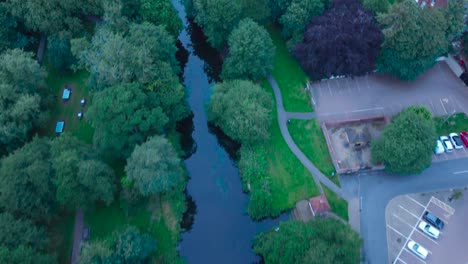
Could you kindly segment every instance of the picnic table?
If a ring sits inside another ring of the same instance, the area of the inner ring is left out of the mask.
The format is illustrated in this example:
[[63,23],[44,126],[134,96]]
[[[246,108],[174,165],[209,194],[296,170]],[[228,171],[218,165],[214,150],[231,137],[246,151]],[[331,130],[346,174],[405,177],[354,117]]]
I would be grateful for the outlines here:
[[58,121],[56,125],[55,133],[56,132],[58,134],[62,133],[64,129],[64,126],[65,122],[63,121]]
[[71,95],[71,88],[70,90],[67,86],[63,91],[62,99],[65,100],[69,100]]

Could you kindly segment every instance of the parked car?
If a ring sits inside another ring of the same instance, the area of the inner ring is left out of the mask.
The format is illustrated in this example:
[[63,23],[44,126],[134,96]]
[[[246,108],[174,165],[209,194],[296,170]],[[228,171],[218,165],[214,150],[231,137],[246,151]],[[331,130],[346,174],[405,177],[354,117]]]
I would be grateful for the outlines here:
[[424,219],[429,223],[439,230],[442,230],[445,224],[443,221],[433,214],[427,211],[426,211],[423,216],[423,220]]
[[468,148],[468,133],[465,131],[464,131],[460,133],[460,137],[466,148]]
[[436,147],[434,149],[434,153],[436,154],[440,154],[444,153],[445,150],[441,141],[440,140],[436,140]]
[[441,141],[444,147],[445,151],[445,152],[449,153],[453,151],[453,146],[450,140],[447,136],[440,136],[440,138],[439,138]]
[[427,235],[435,239],[438,239],[440,234],[440,231],[435,228],[426,222],[425,221],[421,221],[418,226],[419,229]]
[[455,149],[462,149],[463,147],[463,143],[458,134],[456,133],[450,133],[449,135],[451,142]]
[[423,259],[426,259],[428,254],[428,250],[423,247],[414,241],[412,240],[408,242],[407,246],[412,252],[418,256]]

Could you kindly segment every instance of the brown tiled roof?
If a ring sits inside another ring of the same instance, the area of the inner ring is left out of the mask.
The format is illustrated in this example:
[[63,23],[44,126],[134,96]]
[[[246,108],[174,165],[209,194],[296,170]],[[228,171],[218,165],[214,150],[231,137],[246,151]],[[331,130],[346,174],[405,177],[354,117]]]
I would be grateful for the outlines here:
[[331,208],[325,195],[323,193],[322,195],[314,197],[309,199],[309,203],[311,206],[315,215],[330,211]]

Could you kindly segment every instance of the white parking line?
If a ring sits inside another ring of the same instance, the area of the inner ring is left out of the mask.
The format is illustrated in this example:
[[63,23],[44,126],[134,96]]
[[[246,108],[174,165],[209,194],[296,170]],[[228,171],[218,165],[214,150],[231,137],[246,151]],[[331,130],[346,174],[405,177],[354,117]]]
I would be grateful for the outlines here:
[[452,173],[454,174],[461,174],[468,173],[468,170],[464,170],[466,171],[458,171]]
[[327,81],[328,88],[330,95],[334,95],[333,94],[330,87],[330,81]]
[[407,225],[412,228],[414,228],[414,226],[410,224],[398,216],[394,214],[392,215],[399,220],[401,222]]
[[448,101],[448,99],[446,98],[440,98],[439,100],[444,110],[445,114],[449,114],[448,113],[443,102],[442,103],[442,99],[444,99],[444,101]]
[[383,110],[383,107],[378,107],[374,108],[362,109],[357,110],[349,111],[353,113],[358,112],[362,112],[376,110]]
[[400,205],[398,206],[409,214],[413,216],[414,217],[419,220],[419,218],[414,214],[402,206]]
[[395,262],[398,260],[404,264],[408,264],[406,262],[401,259],[397,259]]
[[408,198],[417,204],[424,208],[427,207],[425,206],[411,197],[412,196],[406,195],[407,197]]
[[425,261],[421,259],[412,252],[407,249],[406,248],[406,243],[405,246],[405,251],[409,253],[416,259],[425,264],[427,263]]
[[404,235],[391,226],[387,224],[388,229],[389,228],[398,234],[406,239],[408,239],[408,237]]

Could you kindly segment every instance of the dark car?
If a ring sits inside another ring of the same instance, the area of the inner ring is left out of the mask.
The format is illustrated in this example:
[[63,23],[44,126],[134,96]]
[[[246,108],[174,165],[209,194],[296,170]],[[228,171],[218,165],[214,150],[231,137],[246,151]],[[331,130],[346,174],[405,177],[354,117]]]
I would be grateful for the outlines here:
[[427,211],[426,211],[423,216],[424,219],[429,223],[438,229],[441,230],[443,229],[445,223],[440,219],[438,217]]

